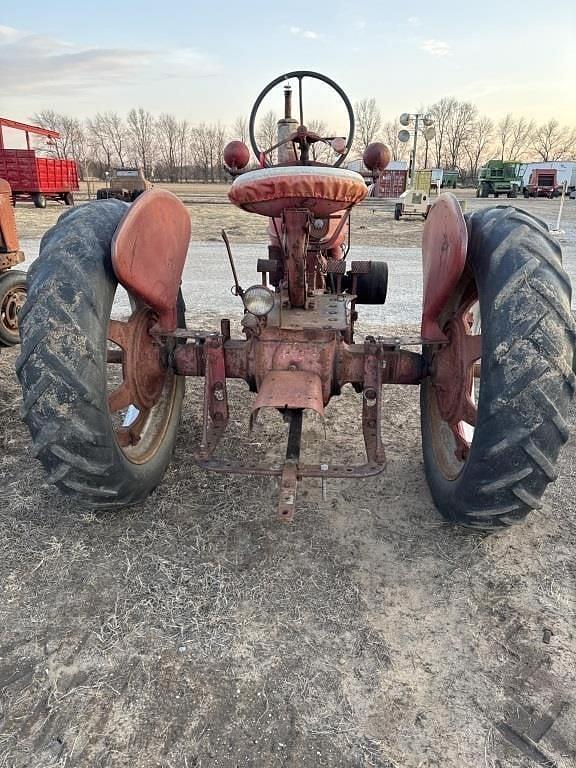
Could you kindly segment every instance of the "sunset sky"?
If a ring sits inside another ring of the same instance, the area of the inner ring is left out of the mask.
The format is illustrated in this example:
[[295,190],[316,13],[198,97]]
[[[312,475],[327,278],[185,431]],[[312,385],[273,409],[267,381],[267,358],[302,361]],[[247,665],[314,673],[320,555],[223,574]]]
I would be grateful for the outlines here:
[[[576,2],[572,0],[508,2],[393,2],[332,0],[311,11],[310,2],[178,2],[70,2],[26,0],[21,3],[4,3],[0,11],[0,115],[24,121],[45,107],[83,117],[105,110],[125,111],[133,106],[143,106],[156,114],[168,111],[188,120],[230,123],[239,115],[247,114],[256,95],[267,82],[286,70],[311,69],[327,74],[341,85],[353,102],[374,95],[386,121],[447,96],[474,102],[481,111],[496,119],[509,112],[540,120],[556,117],[562,123],[576,125],[576,52]],[[314,105],[323,113],[309,116],[337,122],[329,102]]]

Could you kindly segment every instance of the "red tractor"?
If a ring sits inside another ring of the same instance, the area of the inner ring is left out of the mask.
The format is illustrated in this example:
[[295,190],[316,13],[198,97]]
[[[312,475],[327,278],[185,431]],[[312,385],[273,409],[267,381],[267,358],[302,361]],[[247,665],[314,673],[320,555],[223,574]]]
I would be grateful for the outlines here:
[[[242,338],[231,338],[229,320],[223,318],[219,332],[186,329],[180,284],[190,238],[190,216],[178,199],[164,190],[145,191],[132,206],[116,200],[97,201],[65,213],[42,240],[40,256],[29,272],[28,300],[20,316],[22,344],[17,370],[23,389],[23,413],[32,435],[35,452],[54,484],[90,508],[114,508],[141,502],[161,481],[171,457],[182,411],[185,376],[201,376],[204,381],[203,425],[194,460],[208,471],[278,477],[280,515],[283,520],[293,517],[299,481],[305,478],[371,478],[385,470],[386,458],[381,435],[382,387],[388,384],[420,385],[424,468],[436,506],[448,520],[479,529],[497,529],[518,522],[539,505],[546,486],[555,479],[559,451],[568,438],[566,415],[576,384],[571,367],[576,332],[570,309],[571,283],[562,268],[560,248],[542,222],[513,207],[484,208],[465,217],[449,192],[436,199],[423,229],[424,292],[420,334],[404,337],[385,334],[354,340],[358,306],[386,301],[387,265],[377,261],[347,261],[350,211],[367,193],[362,176],[339,168],[354,139],[353,110],[344,92],[326,76],[299,70],[277,78],[258,97],[250,118],[251,144],[261,168],[246,172],[249,149],[237,141],[228,147],[224,157],[235,178],[228,196],[236,206],[267,219],[270,238],[268,258],[257,261],[258,282],[244,289],[238,281],[229,245],[225,237],[234,276],[234,292],[243,305]],[[303,413],[310,408],[320,415],[345,384],[351,384],[361,398],[366,461],[360,465],[301,462],[300,449]],[[284,462],[262,465],[240,450],[236,460],[216,456],[229,419],[227,380],[241,378],[255,394],[250,421],[252,426],[262,408],[278,409],[290,425]],[[345,103],[350,123],[346,137],[321,136],[309,130],[304,123],[304,84],[310,77],[332,86]],[[254,130],[258,107],[271,89],[290,80],[298,83],[299,116],[292,119],[289,88],[285,93],[286,112],[275,147],[258,147]],[[129,293],[132,313],[124,322],[110,317],[115,294],[121,285]],[[380,145],[366,153],[370,166],[382,170],[390,156]],[[322,147],[334,157],[331,165],[316,160]]]
[[12,191],[8,182],[0,178],[0,347],[8,347],[19,343],[19,312],[24,304],[26,297],[26,272],[12,268],[24,260],[24,255],[20,248],[12,202]]

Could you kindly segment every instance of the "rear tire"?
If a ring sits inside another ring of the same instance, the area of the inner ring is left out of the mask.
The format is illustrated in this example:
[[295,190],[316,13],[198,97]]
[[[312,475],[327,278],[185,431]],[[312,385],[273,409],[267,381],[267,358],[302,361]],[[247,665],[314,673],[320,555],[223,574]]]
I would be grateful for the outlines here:
[[[65,493],[76,497],[81,504],[93,508],[116,508],[142,501],[160,482],[170,460],[181,415],[184,380],[167,371],[161,382],[161,395],[150,409],[142,411],[144,424],[139,441],[122,449],[118,439],[118,427],[113,424],[107,392],[109,319],[117,286],[110,255],[112,237],[127,207],[123,202],[109,200],[85,205],[65,212],[54,227],[45,234],[41,242],[40,255],[29,271],[28,300],[20,316],[22,346],[16,369],[23,389],[22,415],[31,432],[35,453],[49,474],[49,479]],[[179,306],[181,325],[183,321],[183,303]]]
[[480,189],[480,197],[483,198],[487,198],[489,197],[490,189],[488,184],[482,183]]
[[45,209],[47,203],[46,198],[42,193],[37,193],[33,195],[33,201],[36,208]]
[[384,262],[371,261],[370,272],[357,275],[356,290],[357,298],[355,303],[365,305],[382,305],[386,302],[388,281],[388,264]]
[[421,391],[422,438],[425,469],[432,497],[441,514],[448,520],[477,529],[494,530],[522,521],[531,510],[538,507],[547,485],[557,477],[555,466],[561,447],[568,440],[567,411],[576,387],[576,379],[571,369],[575,346],[575,325],[571,313],[571,285],[562,267],[560,247],[540,220],[512,207],[496,207],[475,212],[467,218],[469,237],[467,268],[440,321],[444,328],[463,296],[474,296],[474,283],[480,307],[482,351],[476,423],[467,457],[459,460],[454,451],[456,442],[449,424],[441,418],[433,376],[439,353],[431,347],[425,350],[432,375],[424,381]]
[[18,270],[9,270],[0,274],[0,346],[7,347],[14,346],[20,342],[19,329],[19,314],[26,298],[26,273]]
[[396,203],[395,205],[394,214],[394,218],[397,222],[401,219],[402,213],[402,204],[400,203]]
[[65,192],[63,198],[64,202],[66,206],[74,206],[74,197],[72,193],[70,192]]

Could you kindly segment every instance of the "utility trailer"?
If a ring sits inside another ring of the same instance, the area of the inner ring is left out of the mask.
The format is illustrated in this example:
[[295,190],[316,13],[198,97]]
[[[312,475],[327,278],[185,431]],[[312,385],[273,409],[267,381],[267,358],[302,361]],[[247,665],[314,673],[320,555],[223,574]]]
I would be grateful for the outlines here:
[[[48,199],[63,201],[67,205],[74,205],[73,192],[79,189],[77,166],[75,161],[69,159],[49,158],[39,157],[30,144],[30,134],[42,136],[50,140],[59,138],[58,132],[13,121],[6,118],[0,118],[0,177],[6,180],[11,186],[13,204],[18,200],[32,200],[37,208],[45,208]],[[27,149],[5,149],[3,127],[25,132]]]

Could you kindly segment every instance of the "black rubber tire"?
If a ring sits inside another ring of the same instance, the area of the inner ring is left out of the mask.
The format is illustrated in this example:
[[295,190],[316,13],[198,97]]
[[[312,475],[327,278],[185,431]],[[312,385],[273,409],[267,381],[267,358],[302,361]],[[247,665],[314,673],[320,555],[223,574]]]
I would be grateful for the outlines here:
[[397,203],[395,204],[394,213],[394,218],[397,222],[401,219],[402,211],[402,205],[401,203]]
[[72,193],[73,192],[65,192],[63,198],[64,202],[66,206],[74,206],[74,197]]
[[19,328],[19,318],[16,313],[17,307],[11,300],[11,296],[15,291],[26,293],[27,273],[17,270],[11,269],[4,272],[0,273],[0,346],[5,347],[10,347],[20,343]]
[[525,199],[529,199],[530,195],[529,191],[525,189],[523,192],[523,195]]
[[383,305],[386,301],[388,281],[388,264],[384,262],[371,261],[371,265],[370,272],[357,275],[356,291],[357,295],[356,303],[364,305]]
[[499,198],[500,193],[494,192],[494,198],[497,199]]
[[46,198],[44,194],[39,193],[35,193],[32,198],[34,203],[35,207],[41,209],[45,209],[47,204]]
[[[142,501],[160,482],[170,460],[181,415],[184,381],[180,376],[170,380],[170,398],[159,441],[141,463],[131,462],[117,443],[109,413],[106,380],[108,322],[117,284],[111,265],[110,250],[113,234],[128,206],[120,201],[109,200],[91,203],[66,211],[42,239],[39,257],[29,270],[28,299],[20,317],[22,347],[16,368],[23,390],[22,415],[31,432],[34,445],[33,451],[50,475],[48,480],[89,508],[117,508]],[[182,317],[183,301],[179,307]]]
[[483,198],[488,198],[490,193],[490,188],[488,184],[484,183],[482,183],[480,187],[480,197]]
[[512,189],[508,195],[508,197],[512,199],[516,199],[517,197],[517,193],[516,189]]
[[[555,466],[561,447],[568,440],[567,411],[576,387],[576,379],[571,369],[575,347],[576,330],[571,311],[571,285],[561,265],[561,250],[543,222],[518,209],[503,206],[477,211],[466,217],[469,234],[467,267],[453,298],[454,305],[465,289],[465,282],[475,281],[479,299],[482,328],[482,351],[477,422],[468,456],[452,478],[443,468],[450,449],[442,446],[448,428],[439,415],[432,379],[427,378],[421,388],[422,437],[425,471],[433,499],[441,514],[450,521],[478,529],[494,530],[522,521],[531,510],[540,506],[540,500],[548,484],[556,478]],[[433,350],[427,347],[424,353],[433,367]],[[452,309],[447,307],[442,323],[446,321]]]

